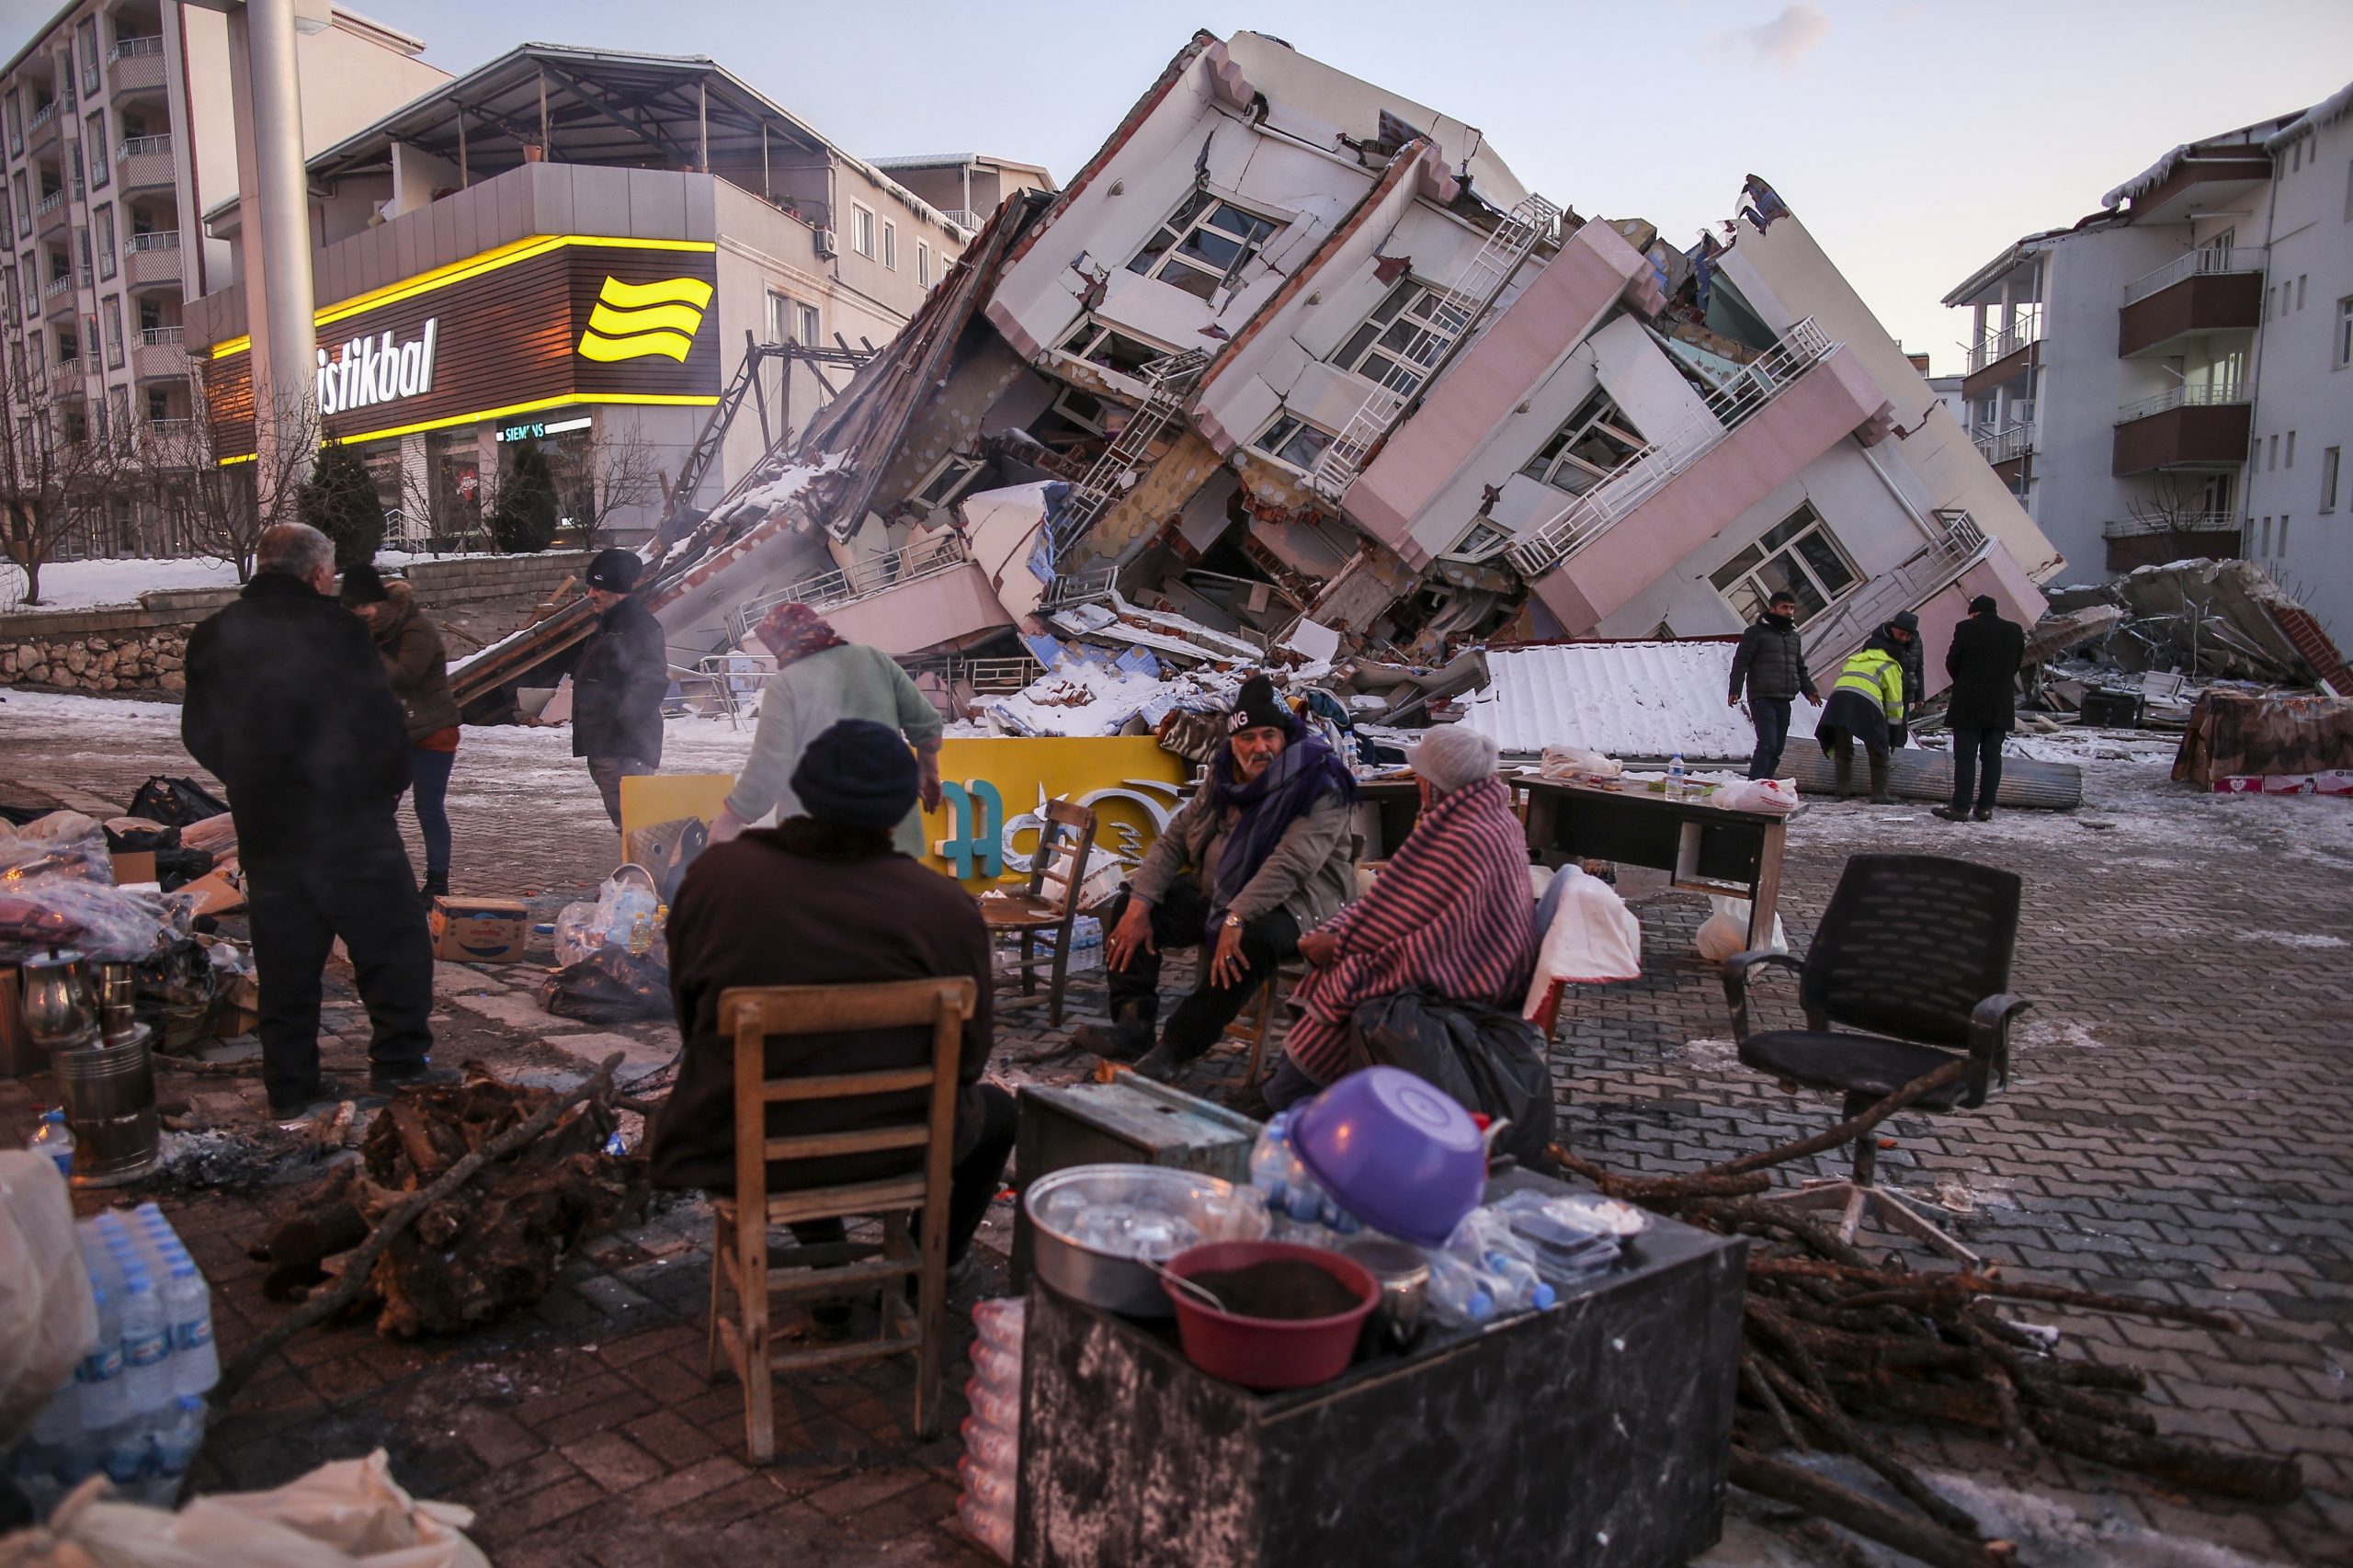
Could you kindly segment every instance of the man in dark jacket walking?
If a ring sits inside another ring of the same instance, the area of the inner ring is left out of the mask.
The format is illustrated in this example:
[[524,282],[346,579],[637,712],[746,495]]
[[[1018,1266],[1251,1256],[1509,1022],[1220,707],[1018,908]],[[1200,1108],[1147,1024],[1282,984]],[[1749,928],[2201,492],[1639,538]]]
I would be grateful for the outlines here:
[[2000,616],[1995,597],[1982,594],[1969,603],[1970,616],[1955,629],[1945,662],[1951,683],[1947,717],[1953,735],[1953,792],[1949,805],[1931,808],[1934,814],[1957,824],[1970,819],[1973,787],[1975,821],[1990,822],[2001,776],[2003,738],[2015,723],[2018,673],[2023,661],[2025,634],[2023,627]]
[[332,542],[305,524],[269,527],[258,540],[256,574],[238,599],[193,630],[187,649],[183,740],[192,756],[226,785],[244,873],[258,982],[264,1076],[272,1114],[290,1119],[337,1092],[319,1072],[318,1033],[322,972],[335,937],[343,938],[373,1026],[370,1085],[381,1089],[456,1075],[428,1065],[433,961],[425,909],[396,826],[396,802],[410,780],[405,721],[366,627],[335,601]]
[[1744,631],[1733,660],[1729,705],[1738,707],[1745,686],[1756,742],[1747,777],[1752,779],[1772,778],[1776,775],[1790,730],[1793,699],[1801,694],[1817,704],[1821,699],[1806,663],[1802,642],[1794,623],[1798,601],[1787,591],[1774,594],[1761,618]]
[[658,772],[663,739],[660,707],[669,687],[666,644],[658,621],[631,596],[643,564],[635,551],[615,548],[601,551],[585,573],[587,593],[598,614],[598,627],[583,646],[574,673],[574,755],[585,759],[612,823],[621,825],[620,779]]

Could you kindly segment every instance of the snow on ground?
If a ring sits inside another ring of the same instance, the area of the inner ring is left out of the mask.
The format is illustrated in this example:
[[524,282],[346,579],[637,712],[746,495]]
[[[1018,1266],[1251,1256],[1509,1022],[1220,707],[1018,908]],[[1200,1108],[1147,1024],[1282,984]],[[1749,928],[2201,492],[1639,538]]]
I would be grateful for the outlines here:
[[[191,559],[99,559],[50,563],[40,570],[41,598],[38,606],[21,603],[25,579],[19,568],[0,563],[0,608],[29,610],[59,610],[135,605],[141,594],[160,591],[237,587],[234,568],[223,561]],[[374,560],[380,568],[390,569],[426,561],[455,558],[433,553],[381,550]]]

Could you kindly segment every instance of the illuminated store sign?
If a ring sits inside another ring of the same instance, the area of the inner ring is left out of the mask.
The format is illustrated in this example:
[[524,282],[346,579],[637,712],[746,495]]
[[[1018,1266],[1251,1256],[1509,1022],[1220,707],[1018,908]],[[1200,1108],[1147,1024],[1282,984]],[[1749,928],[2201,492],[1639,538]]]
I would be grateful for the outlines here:
[[430,392],[433,381],[438,318],[426,319],[418,338],[397,344],[392,331],[382,333],[380,344],[371,338],[356,338],[345,344],[332,361],[324,347],[317,351],[317,391],[319,412],[323,415]]

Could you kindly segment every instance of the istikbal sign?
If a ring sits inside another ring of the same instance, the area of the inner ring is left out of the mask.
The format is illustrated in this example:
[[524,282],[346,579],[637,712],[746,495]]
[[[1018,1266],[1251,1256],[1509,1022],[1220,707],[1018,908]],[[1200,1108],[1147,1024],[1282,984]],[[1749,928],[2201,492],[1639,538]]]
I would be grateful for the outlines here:
[[317,394],[321,416],[429,392],[433,383],[438,317],[426,319],[417,338],[401,344],[389,330],[377,337],[354,338],[341,347],[333,360],[324,347],[317,351]]

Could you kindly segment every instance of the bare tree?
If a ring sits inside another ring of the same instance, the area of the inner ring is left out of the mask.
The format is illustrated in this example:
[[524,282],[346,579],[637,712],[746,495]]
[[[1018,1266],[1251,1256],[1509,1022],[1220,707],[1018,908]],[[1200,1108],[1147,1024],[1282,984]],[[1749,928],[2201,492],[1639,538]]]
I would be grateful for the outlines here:
[[40,604],[40,572],[76,530],[104,526],[109,504],[123,492],[128,457],[117,432],[99,435],[92,424],[104,414],[79,394],[79,364],[53,368],[39,363],[40,350],[20,340],[7,345],[0,372],[0,551],[23,575],[22,604]]
[[298,496],[322,439],[315,402],[307,394],[281,397],[278,428],[289,433],[267,456],[254,454],[253,432],[241,417],[243,410],[218,406],[198,386],[191,402],[196,415],[188,421],[143,427],[134,449],[142,491],[150,494],[199,554],[232,564],[241,583],[249,580],[261,531],[276,523],[298,520]]
[[567,522],[580,531],[582,547],[595,551],[609,542],[609,528],[616,514],[658,506],[664,500],[665,474],[659,463],[660,449],[644,438],[640,425],[633,420],[625,426],[600,424],[585,441],[563,443],[550,453],[551,468]]
[[2204,483],[2194,483],[2171,472],[2159,472],[2146,495],[2130,502],[2127,510],[2136,533],[2178,537],[2191,533],[2215,531],[2215,525],[2209,520],[2209,505]]

